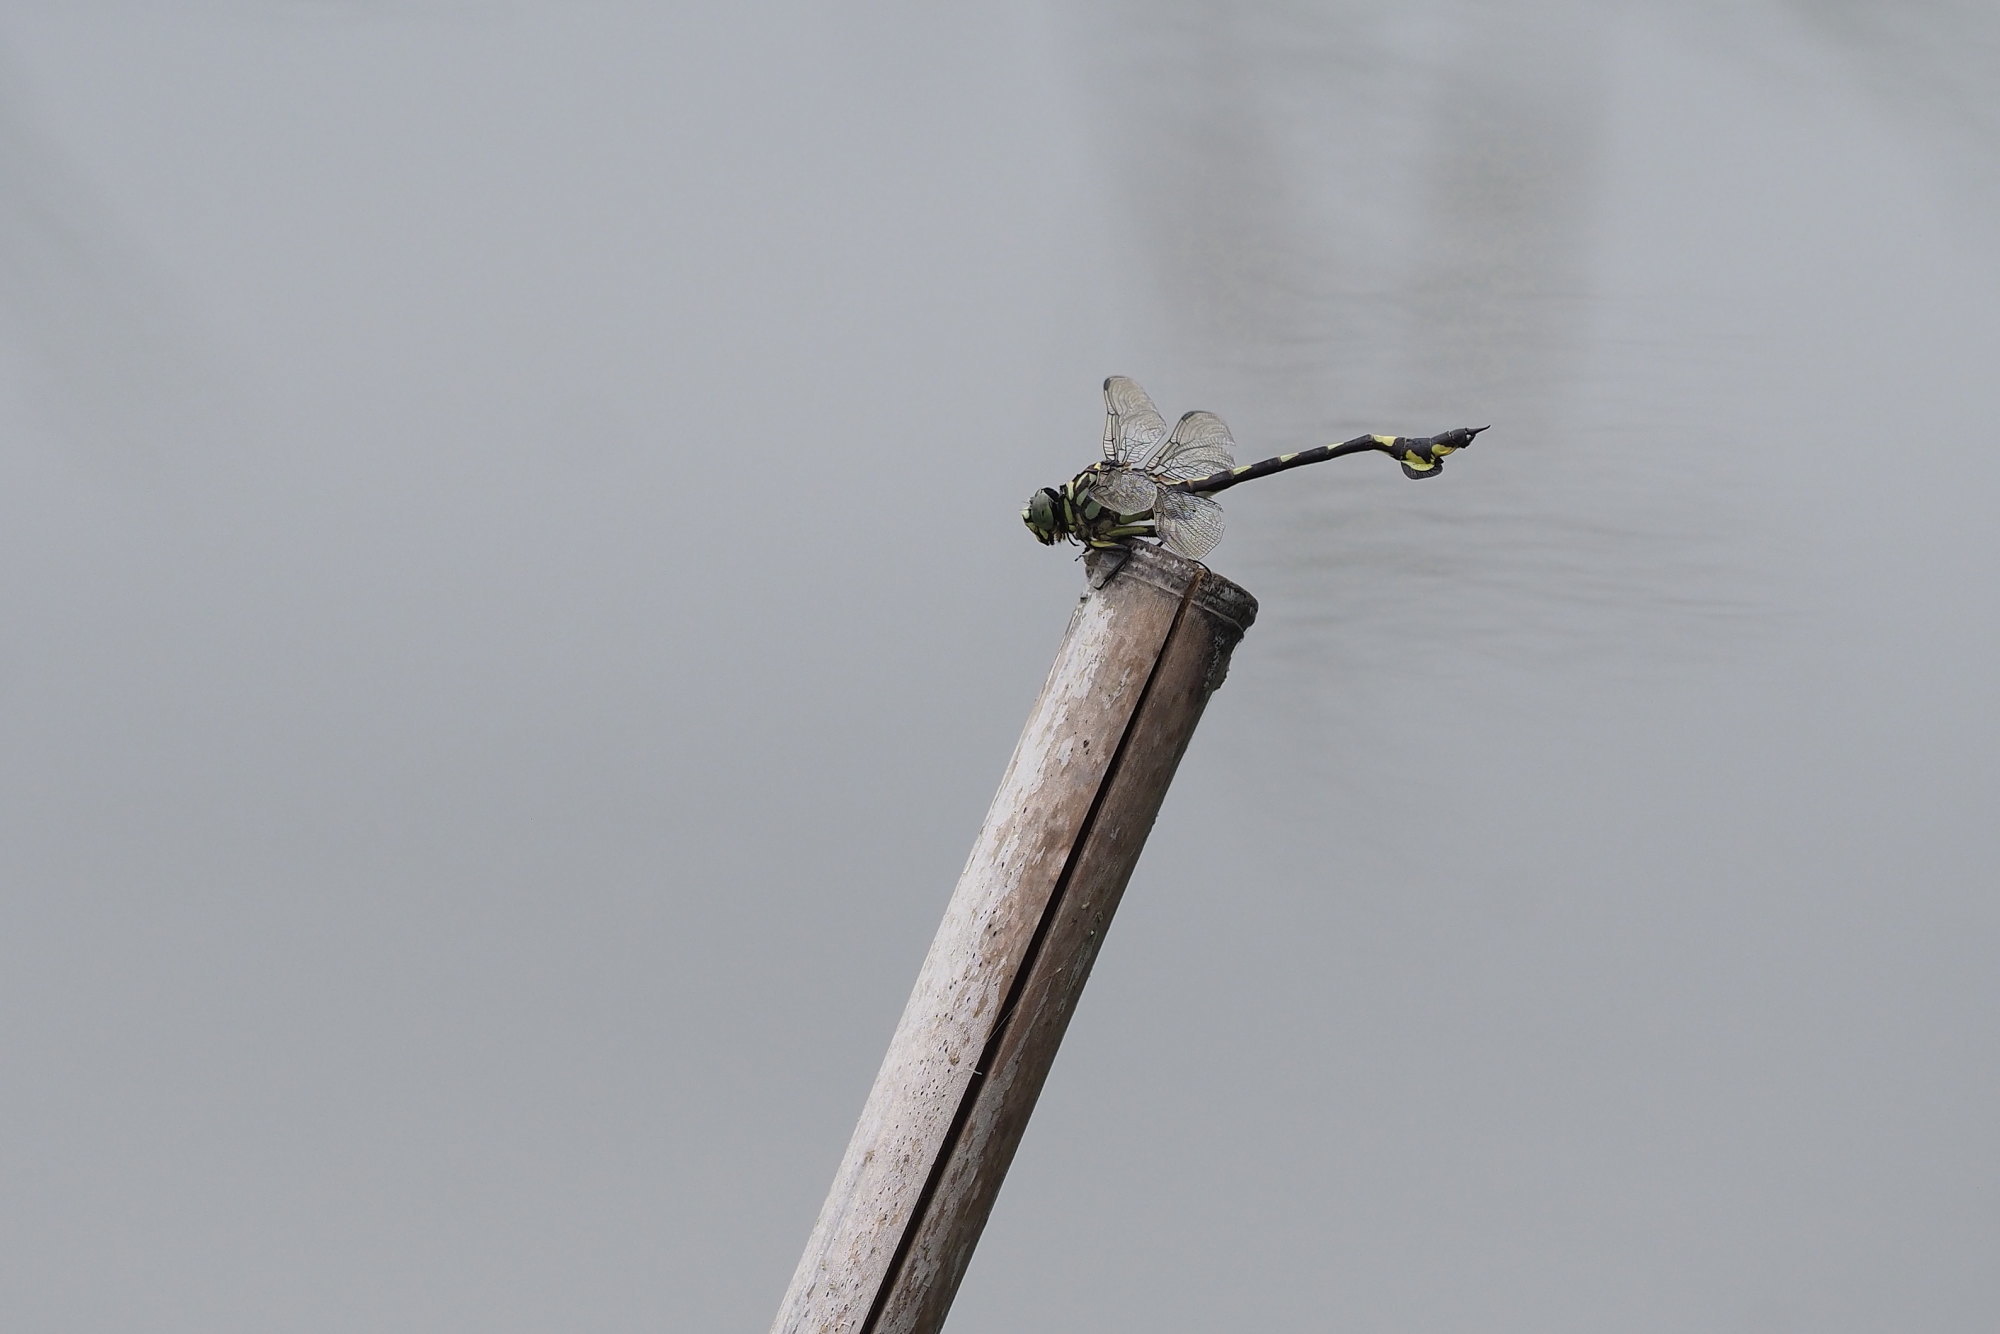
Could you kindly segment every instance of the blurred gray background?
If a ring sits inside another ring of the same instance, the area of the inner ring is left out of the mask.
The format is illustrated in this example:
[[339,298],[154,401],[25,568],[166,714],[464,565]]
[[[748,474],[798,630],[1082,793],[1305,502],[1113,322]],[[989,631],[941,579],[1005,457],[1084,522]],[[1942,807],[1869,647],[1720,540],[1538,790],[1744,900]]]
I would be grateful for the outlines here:
[[1365,457],[1235,490],[1215,565],[1264,605],[1185,763],[952,1317],[957,1330],[1987,1331],[2000,1307],[1994,511],[2000,339],[2000,8],[1966,2],[732,6],[463,1],[11,3],[0,21],[0,1326],[12,1331],[762,1330],[776,1307],[925,948],[1081,584],[1079,565],[1028,540],[1017,508],[1094,456],[1104,374],[1136,375],[1168,411],[1219,410],[1251,458],[1358,434],[1494,424],[1432,484]]

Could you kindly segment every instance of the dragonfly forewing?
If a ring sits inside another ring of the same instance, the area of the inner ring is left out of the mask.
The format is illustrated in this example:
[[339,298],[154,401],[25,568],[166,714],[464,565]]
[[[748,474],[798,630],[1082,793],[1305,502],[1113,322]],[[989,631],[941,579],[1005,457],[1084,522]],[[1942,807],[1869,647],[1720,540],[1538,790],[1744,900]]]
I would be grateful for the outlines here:
[[1089,493],[1099,504],[1121,515],[1135,515],[1151,509],[1159,489],[1158,484],[1148,476],[1128,468],[1119,468],[1103,474],[1090,483]]
[[1107,416],[1103,440],[1104,458],[1120,465],[1135,464],[1151,455],[1167,435],[1165,422],[1148,395],[1136,382],[1125,376],[1111,376],[1104,383]]

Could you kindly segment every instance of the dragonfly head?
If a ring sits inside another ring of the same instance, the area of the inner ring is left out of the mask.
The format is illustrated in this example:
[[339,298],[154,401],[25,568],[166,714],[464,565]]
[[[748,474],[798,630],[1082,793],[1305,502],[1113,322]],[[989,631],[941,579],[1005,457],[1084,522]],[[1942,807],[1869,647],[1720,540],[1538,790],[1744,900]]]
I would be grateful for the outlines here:
[[1045,487],[1035,493],[1021,512],[1023,522],[1038,541],[1045,545],[1051,545],[1067,533],[1061,518],[1061,496],[1054,488]]

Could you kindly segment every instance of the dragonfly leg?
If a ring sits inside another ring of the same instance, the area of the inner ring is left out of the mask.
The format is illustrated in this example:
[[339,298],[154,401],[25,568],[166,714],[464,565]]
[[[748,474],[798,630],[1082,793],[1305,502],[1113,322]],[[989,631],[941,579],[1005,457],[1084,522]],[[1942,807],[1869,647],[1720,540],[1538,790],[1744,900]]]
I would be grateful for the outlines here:
[[1132,537],[1154,537],[1158,535],[1154,524],[1149,522],[1122,525],[1103,530],[1096,535],[1090,545],[1109,546],[1118,544],[1117,540]]

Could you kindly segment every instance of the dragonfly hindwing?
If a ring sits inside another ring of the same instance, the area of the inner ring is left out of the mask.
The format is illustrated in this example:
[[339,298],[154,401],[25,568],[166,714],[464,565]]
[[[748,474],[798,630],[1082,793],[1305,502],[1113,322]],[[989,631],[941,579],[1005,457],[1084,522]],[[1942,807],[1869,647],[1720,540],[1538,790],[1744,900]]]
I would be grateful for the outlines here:
[[1213,412],[1193,411],[1184,415],[1177,424],[1172,435],[1143,466],[1145,471],[1165,481],[1193,481],[1234,467],[1234,443],[1227,425]]
[[1161,488],[1155,504],[1155,522],[1162,543],[1170,549],[1191,559],[1199,560],[1220,540],[1224,529],[1224,514],[1219,503],[1207,497],[1172,488]]

